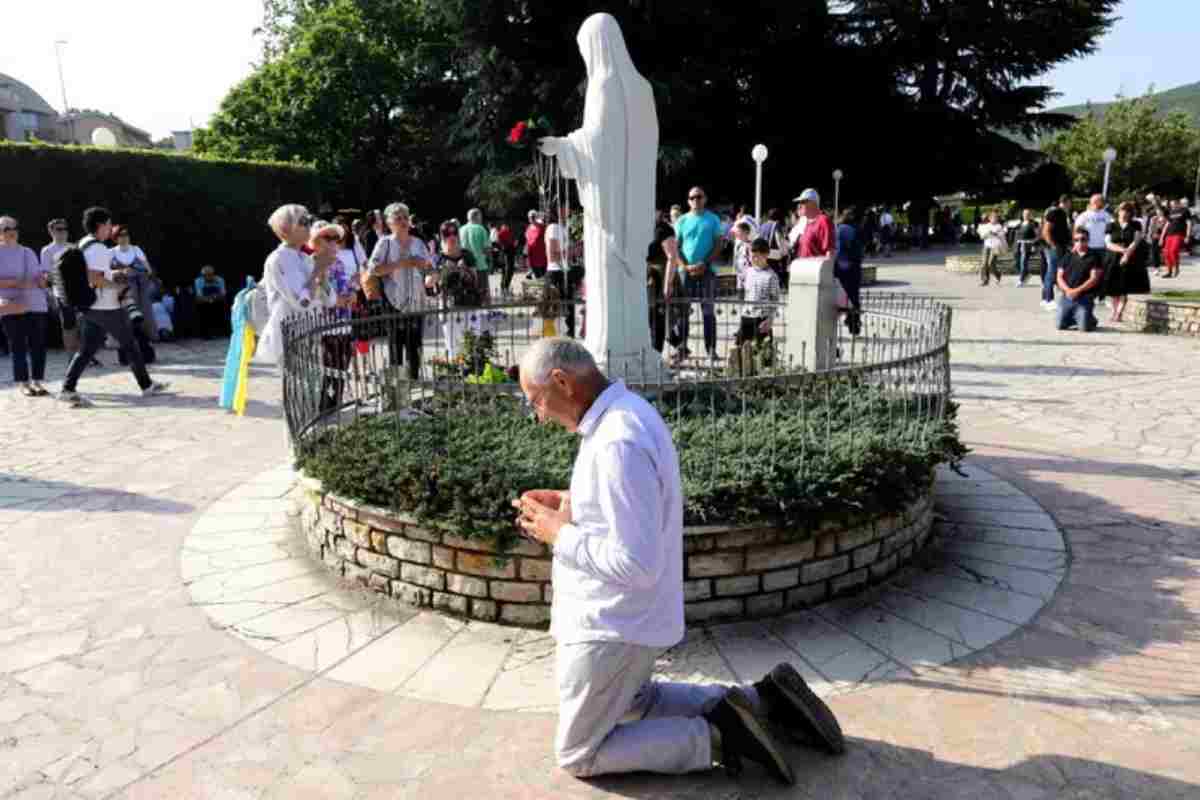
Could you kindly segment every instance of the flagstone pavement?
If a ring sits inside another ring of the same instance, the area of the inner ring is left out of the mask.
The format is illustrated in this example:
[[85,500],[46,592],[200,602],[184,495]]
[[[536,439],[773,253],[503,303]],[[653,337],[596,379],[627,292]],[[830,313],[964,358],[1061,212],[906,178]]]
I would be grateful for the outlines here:
[[[459,798],[623,797],[636,798],[1200,798],[1200,623],[1200,364],[1200,341],[1111,331],[1056,333],[1033,288],[980,288],[972,278],[942,271],[937,254],[880,262],[881,289],[936,295],[954,306],[954,384],[971,456],[965,478],[946,474],[938,484],[941,546],[894,584],[849,602],[762,626],[726,626],[695,634],[659,665],[664,675],[749,679],[779,653],[793,659],[825,694],[849,737],[849,753],[838,760],[790,746],[799,784],[784,790],[752,767],[737,780],[718,772],[677,778],[642,775],[578,781],[553,768],[544,636],[502,633],[505,660],[495,665],[490,629],[388,610],[305,569],[286,523],[288,474],[277,383],[269,369],[254,368],[247,417],[235,418],[214,407],[224,353],[222,343],[166,345],[154,373],[177,387],[176,395],[141,401],[128,374],[112,368],[87,373],[80,386],[98,405],[82,412],[0,391],[0,798]],[[385,647],[434,622],[441,625],[422,660],[411,646]],[[281,606],[296,609],[296,589],[306,617],[255,629]],[[261,577],[266,563],[281,573],[211,593],[238,571]],[[380,650],[370,669],[352,669],[359,643]],[[1200,288],[1193,258],[1176,288]],[[60,378],[64,360],[55,356],[50,377]]]

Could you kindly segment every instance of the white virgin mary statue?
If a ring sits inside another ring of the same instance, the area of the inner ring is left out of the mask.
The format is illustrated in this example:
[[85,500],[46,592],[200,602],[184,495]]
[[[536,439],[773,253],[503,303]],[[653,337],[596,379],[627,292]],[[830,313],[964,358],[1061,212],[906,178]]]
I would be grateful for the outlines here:
[[646,283],[646,256],[653,234],[659,130],[652,87],[634,67],[617,21],[610,14],[596,13],[583,22],[577,40],[587,68],[588,80],[582,128],[564,137],[549,137],[540,141],[542,154],[556,157],[562,176],[576,180],[583,208],[586,309],[586,346],[610,377],[638,379],[656,375],[661,361],[650,344]]

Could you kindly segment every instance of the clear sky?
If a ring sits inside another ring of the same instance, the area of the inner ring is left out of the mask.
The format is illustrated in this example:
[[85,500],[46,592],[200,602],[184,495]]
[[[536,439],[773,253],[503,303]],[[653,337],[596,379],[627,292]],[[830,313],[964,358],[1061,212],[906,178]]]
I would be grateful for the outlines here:
[[[0,70],[30,85],[57,109],[63,106],[55,58],[55,40],[67,40],[62,57],[70,105],[110,112],[160,138],[175,130],[204,125],[230,87],[248,74],[260,48],[251,32],[261,20],[261,0],[108,0],[5,0],[0,29],[5,33],[0,51]],[[1197,22],[1200,18],[1200,0],[1125,0],[1118,13],[1123,17],[1091,57],[1058,66],[1043,79],[1063,94],[1055,104],[1110,100],[1119,90],[1129,95],[1141,94],[1152,83],[1160,90],[1200,80],[1200,60],[1195,57]]]
[[1119,92],[1127,96],[1141,95],[1152,84],[1157,92],[1200,81],[1200,59],[1196,55],[1197,33],[1200,29],[1200,0],[1123,0],[1117,12],[1121,18],[1100,41],[1094,55],[1060,65],[1038,81],[1054,88],[1062,94],[1051,105],[1072,105],[1089,101],[1108,102]]
[[4,43],[0,50],[0,71],[29,85],[60,111],[63,105],[55,54],[55,40],[69,42],[62,50],[67,97],[72,107],[94,109],[114,113],[130,124],[148,131],[156,139],[190,127],[190,118],[199,128],[215,110],[228,89],[248,74],[261,49],[251,32],[262,20],[260,0],[67,0],[3,0],[0,24]]

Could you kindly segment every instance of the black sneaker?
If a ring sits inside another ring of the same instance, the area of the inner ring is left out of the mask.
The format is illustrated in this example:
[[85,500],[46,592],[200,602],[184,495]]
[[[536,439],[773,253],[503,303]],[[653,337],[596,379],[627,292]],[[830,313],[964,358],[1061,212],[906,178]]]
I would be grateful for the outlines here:
[[704,715],[706,720],[717,729],[720,735],[720,760],[729,775],[736,776],[742,772],[742,756],[763,765],[777,780],[789,785],[794,784],[795,780],[792,768],[771,736],[764,721],[758,718],[748,697],[739,688],[733,687],[711,712]]
[[836,756],[845,753],[844,736],[834,714],[824,702],[812,692],[802,677],[791,664],[785,662],[778,665],[761,681],[755,684],[755,688],[769,708],[768,719],[786,730],[802,742],[819,746]]

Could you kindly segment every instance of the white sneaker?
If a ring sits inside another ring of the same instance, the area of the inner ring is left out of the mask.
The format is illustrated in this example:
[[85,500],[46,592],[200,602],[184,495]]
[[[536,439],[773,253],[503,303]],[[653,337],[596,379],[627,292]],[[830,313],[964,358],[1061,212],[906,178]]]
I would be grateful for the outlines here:
[[1023,288],[1026,284],[1026,279],[1018,279],[1017,283],[1017,287],[1019,288]]
[[163,394],[169,390],[170,386],[169,382],[153,382],[150,386],[142,390],[142,396],[146,398]]
[[1057,308],[1057,304],[1052,301],[1042,301],[1041,304],[1042,309],[1046,311],[1053,311]]

